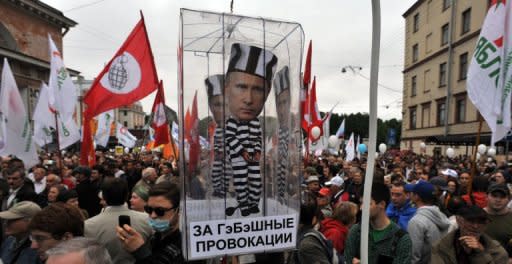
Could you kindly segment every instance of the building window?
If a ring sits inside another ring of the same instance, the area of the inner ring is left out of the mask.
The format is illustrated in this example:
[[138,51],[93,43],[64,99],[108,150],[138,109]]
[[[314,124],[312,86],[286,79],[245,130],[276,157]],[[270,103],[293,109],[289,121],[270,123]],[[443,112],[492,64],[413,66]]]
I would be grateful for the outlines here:
[[430,69],[426,69],[424,73],[424,79],[423,83],[424,87],[423,92],[426,93],[430,91],[430,88],[434,86],[434,83],[431,75],[431,71]]
[[126,121],[124,121],[123,124],[124,127],[128,127],[128,122]]
[[430,127],[430,103],[428,104],[424,104],[422,107],[422,127],[425,128]]
[[447,9],[451,6],[451,0],[443,0],[443,11]]
[[445,125],[445,121],[446,107],[445,101],[440,101],[442,102],[438,102],[437,109],[437,125],[440,126]]
[[418,56],[419,56],[418,52],[419,52],[418,48],[418,44],[414,44],[412,48],[412,61],[415,62],[418,60]]
[[462,13],[462,27],[461,34],[464,34],[470,31],[471,19],[471,8],[468,9]]
[[441,33],[442,31],[441,40],[441,46],[446,45],[448,43],[449,37],[449,24],[446,24],[442,26]]
[[417,32],[419,29],[419,13],[418,13],[414,15],[413,20],[413,32]]
[[416,129],[417,116],[416,107],[412,107],[414,108],[410,108],[410,129]]
[[467,52],[459,56],[459,80],[465,80],[467,76],[468,64],[468,54]]
[[123,115],[126,116],[127,116],[127,110],[123,110]]
[[466,98],[464,97],[458,97],[460,98],[456,98],[456,110],[455,115],[456,113],[455,119],[456,123],[460,123],[465,122],[466,118]]
[[417,77],[415,76],[414,75],[411,79],[411,97],[412,97],[416,96],[417,92]]
[[441,63],[439,69],[439,87],[446,86],[447,82],[447,73],[446,75],[447,68],[447,64],[445,63]]

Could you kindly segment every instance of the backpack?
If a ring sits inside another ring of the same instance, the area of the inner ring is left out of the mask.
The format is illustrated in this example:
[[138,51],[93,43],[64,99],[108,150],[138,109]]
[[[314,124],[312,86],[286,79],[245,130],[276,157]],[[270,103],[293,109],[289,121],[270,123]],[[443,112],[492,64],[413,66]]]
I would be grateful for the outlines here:
[[[324,237],[321,233],[314,231],[310,231],[306,233],[305,233],[300,240],[301,241],[306,237],[313,237],[318,241],[320,242],[326,253],[329,260],[329,263],[334,264],[341,264],[343,261],[343,256],[341,256],[333,246],[332,242]],[[298,250],[294,252],[295,264],[302,264],[299,259],[298,256]]]

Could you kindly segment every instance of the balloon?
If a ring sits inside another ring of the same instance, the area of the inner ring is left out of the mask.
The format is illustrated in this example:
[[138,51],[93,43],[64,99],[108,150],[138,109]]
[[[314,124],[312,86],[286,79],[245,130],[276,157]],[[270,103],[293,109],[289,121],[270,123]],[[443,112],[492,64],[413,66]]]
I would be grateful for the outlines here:
[[127,147],[126,148],[125,146],[124,151],[127,155],[130,151],[131,150]]
[[496,149],[493,147],[492,147],[488,149],[487,154],[488,156],[493,157],[496,155]]
[[320,135],[321,131],[319,127],[317,126],[313,126],[315,127],[312,127],[311,131],[311,135],[314,140],[318,139]]
[[491,163],[493,160],[490,156],[487,160],[487,162]]
[[453,158],[455,156],[455,152],[453,148],[449,147],[451,148],[447,148],[446,150],[446,154],[449,158]]
[[376,160],[379,156],[379,152],[376,152],[375,156]]
[[427,148],[426,147],[426,144],[423,142],[420,143],[420,148],[423,149]]
[[477,150],[479,154],[484,155],[487,149],[486,145],[485,144],[482,144],[478,145],[478,146]]
[[358,146],[358,150],[360,154],[363,154],[367,152],[367,146],[364,144],[359,144]]
[[381,154],[382,152],[382,154],[386,152],[387,148],[387,145],[383,143],[382,142],[379,146],[379,150]]
[[334,148],[336,148],[339,143],[338,137],[334,135],[331,135],[328,140],[329,147]]
[[481,154],[479,153],[476,154],[476,159],[479,160],[480,160],[481,156]]

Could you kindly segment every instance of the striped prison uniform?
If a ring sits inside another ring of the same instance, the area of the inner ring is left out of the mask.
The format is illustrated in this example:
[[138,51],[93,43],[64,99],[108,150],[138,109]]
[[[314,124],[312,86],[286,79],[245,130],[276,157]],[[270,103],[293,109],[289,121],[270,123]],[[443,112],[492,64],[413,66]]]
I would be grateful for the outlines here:
[[278,195],[279,201],[284,202],[285,195],[286,191],[286,182],[289,163],[288,154],[289,133],[289,129],[280,127],[278,137],[278,158],[277,185]]
[[213,142],[214,144],[214,154],[212,168],[212,181],[214,192],[215,194],[224,195],[227,191],[229,187],[229,182],[231,178],[232,173],[230,167],[230,162],[229,155],[225,155],[224,150],[224,127],[216,127],[215,130]]
[[[262,189],[262,187],[259,161],[252,161],[256,153],[261,153],[261,146],[262,134],[259,119],[255,118],[247,122],[238,121],[231,117],[226,122],[225,136],[230,160],[234,181],[234,185],[237,196],[237,201],[242,209],[258,206]],[[250,160],[246,161],[241,154],[246,151],[249,154]]]

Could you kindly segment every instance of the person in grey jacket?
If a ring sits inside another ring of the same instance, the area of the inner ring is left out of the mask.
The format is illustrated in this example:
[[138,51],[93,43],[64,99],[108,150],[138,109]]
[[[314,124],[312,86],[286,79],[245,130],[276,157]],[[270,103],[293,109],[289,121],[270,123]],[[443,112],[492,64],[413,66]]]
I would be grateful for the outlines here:
[[416,213],[410,221],[407,230],[412,242],[412,251],[411,264],[421,263],[429,264],[430,260],[432,245],[442,238],[447,232],[450,226],[450,222],[446,216],[439,209],[435,204],[435,188],[430,182],[421,181],[416,184],[406,185],[406,190],[412,193],[411,199],[418,209],[417,209]]

